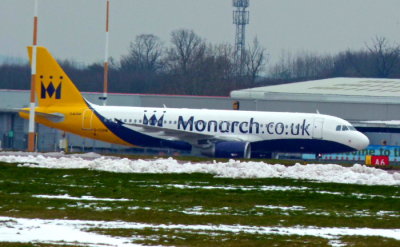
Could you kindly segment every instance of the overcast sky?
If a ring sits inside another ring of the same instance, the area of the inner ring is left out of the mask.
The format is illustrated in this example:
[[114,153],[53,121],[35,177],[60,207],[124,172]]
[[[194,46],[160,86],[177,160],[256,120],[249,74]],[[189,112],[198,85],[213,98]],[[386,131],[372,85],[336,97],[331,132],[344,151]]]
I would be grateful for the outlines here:
[[[384,36],[392,42],[400,42],[400,0],[250,0],[250,23],[247,27],[246,40],[251,42],[256,35],[262,46],[266,48],[273,61],[277,61],[284,50],[295,54],[302,51],[326,54],[331,54],[348,49],[361,49],[376,36]],[[110,27],[110,55],[118,60],[122,55],[127,53],[131,41],[139,34],[156,34],[169,46],[171,31],[182,28],[191,29],[211,43],[234,43],[235,27],[232,23],[232,13],[233,9],[231,0],[111,0]],[[104,56],[105,24],[105,0],[39,0],[39,45],[47,46],[56,58],[69,59],[84,63],[101,62]],[[0,55],[26,58],[26,46],[32,43],[33,16],[34,0],[0,0]]]

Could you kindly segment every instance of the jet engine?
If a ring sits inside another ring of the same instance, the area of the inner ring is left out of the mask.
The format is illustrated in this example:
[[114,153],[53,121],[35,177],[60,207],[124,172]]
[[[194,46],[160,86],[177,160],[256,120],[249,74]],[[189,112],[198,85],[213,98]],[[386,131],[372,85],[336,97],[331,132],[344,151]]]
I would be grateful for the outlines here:
[[208,156],[219,158],[245,158],[247,159],[251,157],[251,147],[250,143],[246,142],[224,141],[220,142],[218,142],[208,149],[202,150],[202,154]]

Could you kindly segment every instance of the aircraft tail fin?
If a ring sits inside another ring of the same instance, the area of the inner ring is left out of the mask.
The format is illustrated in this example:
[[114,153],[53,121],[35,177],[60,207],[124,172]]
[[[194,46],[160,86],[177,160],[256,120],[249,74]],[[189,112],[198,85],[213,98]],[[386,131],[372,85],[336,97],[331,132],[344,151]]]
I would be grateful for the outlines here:
[[[46,48],[37,46],[36,51],[36,81],[35,90],[37,102],[39,107],[60,106],[86,105],[86,103],[79,91],[57,62]],[[32,63],[32,56],[33,46],[28,46],[28,52],[31,63]]]

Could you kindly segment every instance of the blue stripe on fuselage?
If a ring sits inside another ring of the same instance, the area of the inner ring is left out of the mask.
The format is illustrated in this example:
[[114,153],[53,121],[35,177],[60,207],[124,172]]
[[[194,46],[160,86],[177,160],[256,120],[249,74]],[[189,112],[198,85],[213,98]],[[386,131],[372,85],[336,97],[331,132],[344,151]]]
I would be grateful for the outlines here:
[[136,146],[148,147],[165,148],[170,148],[182,150],[191,150],[192,146],[188,143],[183,141],[174,141],[166,140],[150,136],[144,134],[123,126],[122,123],[111,121],[107,119],[91,107],[89,106],[104,125],[114,134],[126,142]]
[[351,152],[356,150],[349,146],[335,142],[326,140],[318,139],[276,139],[274,140],[267,140],[255,142],[251,143],[251,151],[268,152],[277,152],[300,153],[334,153]]

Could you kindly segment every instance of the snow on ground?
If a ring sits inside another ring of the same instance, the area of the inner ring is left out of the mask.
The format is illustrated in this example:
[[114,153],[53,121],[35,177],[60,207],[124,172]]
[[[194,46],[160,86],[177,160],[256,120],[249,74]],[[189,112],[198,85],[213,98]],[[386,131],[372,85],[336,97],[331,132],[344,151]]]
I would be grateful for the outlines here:
[[94,247],[95,246],[120,246],[122,247],[143,246],[141,245],[132,244],[130,239],[114,237],[92,233],[84,231],[85,228],[96,227],[100,226],[101,222],[78,221],[64,220],[54,220],[32,219],[21,218],[1,217],[0,215],[0,234],[2,242],[28,242],[49,243],[76,244]]
[[148,187],[163,188],[168,187],[166,188],[188,189],[193,189],[214,190],[216,189],[221,190],[232,190],[253,191],[291,191],[302,190],[306,190],[310,189],[306,187],[284,186],[209,186],[203,185],[205,186],[197,185],[175,184],[171,184],[153,185],[145,184],[147,185],[142,185],[142,187]]
[[272,209],[278,209],[284,211],[304,211],[306,208],[302,206],[296,206],[286,207],[271,205],[255,205],[255,208]]
[[171,158],[166,159],[146,160],[131,160],[124,158],[106,157],[91,153],[87,155],[57,155],[57,153],[51,155],[19,153],[13,154],[8,154],[0,153],[0,161],[12,163],[20,163],[21,166],[46,168],[65,169],[79,168],[124,173],[204,173],[213,174],[220,177],[243,178],[282,178],[305,179],[314,180],[324,182],[359,184],[372,185],[400,185],[400,173],[396,172],[389,172],[379,169],[367,167],[359,164],[356,164],[351,167],[345,167],[333,164],[317,164],[286,166],[277,164],[273,165],[262,162],[250,161],[243,162],[232,160],[225,162],[201,163],[185,163],[179,162]]
[[291,235],[310,236],[320,237],[330,240],[331,244],[335,246],[341,246],[339,238],[342,236],[375,236],[400,240],[400,229],[383,229],[361,228],[325,228],[309,226],[281,227],[271,227],[236,225],[167,225],[163,224],[159,225],[117,221],[97,221],[69,220],[51,219],[53,220],[35,219],[4,217],[0,216],[0,234],[2,241],[23,242],[58,243],[68,244],[75,243],[84,244],[88,246],[142,246],[130,242],[136,240],[135,236],[128,238],[108,236],[86,231],[91,228],[112,229],[134,229],[138,230],[148,228],[155,230],[160,229],[194,233],[192,231],[207,232],[206,234],[224,232],[234,234],[242,234],[283,235],[287,236]]
[[[92,152],[72,154],[66,154],[62,151],[60,152],[48,152],[44,154],[45,156],[50,157],[80,157],[86,159],[93,159],[97,158],[102,157],[102,155],[97,153]],[[28,155],[36,156],[41,155],[44,153],[33,152],[13,151],[2,151],[1,150],[0,155],[8,156],[6,155],[25,156],[30,156]],[[108,156],[111,158],[112,158],[112,156]]]
[[58,199],[74,200],[85,201],[131,201],[130,199],[126,199],[122,198],[123,199],[105,198],[99,198],[91,196],[85,196],[77,197],[73,197],[67,194],[63,194],[65,195],[34,195],[31,197],[39,198]]

